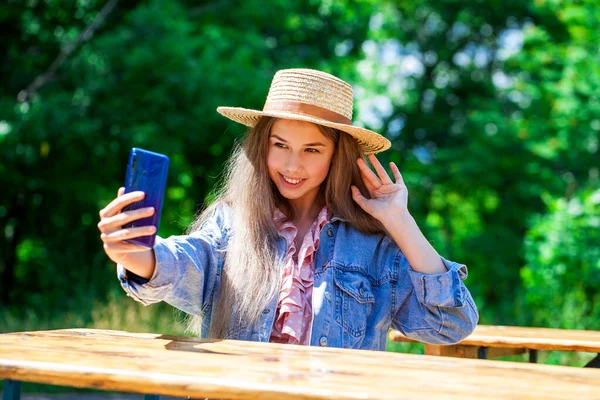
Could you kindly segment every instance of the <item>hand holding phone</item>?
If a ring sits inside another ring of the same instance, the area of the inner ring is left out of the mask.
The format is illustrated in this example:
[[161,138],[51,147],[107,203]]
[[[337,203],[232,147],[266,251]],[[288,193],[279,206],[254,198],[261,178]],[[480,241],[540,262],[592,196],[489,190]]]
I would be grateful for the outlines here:
[[144,196],[144,192],[133,192],[125,194],[125,188],[121,187],[116,198],[100,211],[100,220],[98,227],[101,233],[100,238],[103,242],[103,248],[108,257],[117,264],[121,264],[127,269],[143,277],[151,277],[154,270],[155,264],[153,249],[126,242],[127,239],[154,234],[157,229],[153,226],[148,226],[124,229],[123,225],[131,221],[148,217],[154,214],[154,209],[150,208],[124,212],[123,208],[131,203],[140,201]]
[[[152,247],[158,227],[159,217],[165,190],[168,165],[168,158],[165,166],[163,158],[154,172],[149,173],[142,166],[155,165],[155,161],[147,160],[138,165],[138,149],[132,149],[129,160],[126,181],[126,186],[129,182],[128,193],[126,193],[126,187],[121,187],[118,191],[117,197],[99,212],[100,220],[98,227],[101,233],[100,237],[103,242],[103,248],[110,259],[142,277],[149,279],[153,274],[155,267],[155,258]],[[148,185],[148,178],[158,173],[159,179],[158,184]],[[151,200],[147,201],[148,197],[146,192],[151,193]],[[145,204],[152,204],[148,206],[139,206]],[[138,188],[142,190],[134,190]]]

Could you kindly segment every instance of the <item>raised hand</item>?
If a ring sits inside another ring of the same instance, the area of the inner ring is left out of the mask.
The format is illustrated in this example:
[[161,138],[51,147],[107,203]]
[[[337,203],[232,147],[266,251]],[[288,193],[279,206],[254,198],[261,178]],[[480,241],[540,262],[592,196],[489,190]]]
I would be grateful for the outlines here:
[[408,212],[407,208],[408,196],[408,190],[405,184],[398,168],[393,161],[389,164],[396,182],[393,182],[375,155],[371,154],[368,157],[378,174],[375,174],[361,158],[357,159],[357,163],[361,172],[364,182],[369,192],[371,199],[364,197],[356,186],[352,185],[351,190],[354,201],[365,211],[384,224],[386,218]]

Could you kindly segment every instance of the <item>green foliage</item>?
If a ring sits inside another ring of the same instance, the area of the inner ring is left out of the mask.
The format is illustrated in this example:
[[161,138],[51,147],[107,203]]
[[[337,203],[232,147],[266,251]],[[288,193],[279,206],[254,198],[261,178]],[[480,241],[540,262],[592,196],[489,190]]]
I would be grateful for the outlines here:
[[536,216],[532,220],[532,226],[525,239],[527,265],[521,272],[525,293],[524,300],[532,322],[537,326],[578,329],[600,329],[600,294],[597,289],[600,285],[600,190],[583,190],[569,200],[548,198],[548,213]]

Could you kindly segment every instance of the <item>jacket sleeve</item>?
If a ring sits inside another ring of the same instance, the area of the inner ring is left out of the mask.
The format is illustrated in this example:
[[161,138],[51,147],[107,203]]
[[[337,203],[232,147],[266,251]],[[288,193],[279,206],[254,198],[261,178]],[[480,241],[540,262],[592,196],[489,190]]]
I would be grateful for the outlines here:
[[448,271],[442,274],[424,274],[413,270],[404,255],[400,253],[398,269],[398,280],[395,289],[394,298],[399,302],[395,306],[392,322],[392,327],[400,331],[406,336],[422,342],[433,344],[451,344],[459,342],[472,333],[478,323],[479,315],[471,295],[463,282],[468,276],[467,266],[441,258]]
[[121,265],[117,264],[117,275],[125,292],[135,300],[145,305],[164,301],[187,313],[195,315],[200,314],[211,298],[217,275],[217,270],[224,246],[226,231],[222,206],[218,206],[210,217],[203,224],[199,230],[189,235],[173,236],[166,239],[157,236],[154,247],[156,265],[153,275],[149,280],[138,276],[127,270]]

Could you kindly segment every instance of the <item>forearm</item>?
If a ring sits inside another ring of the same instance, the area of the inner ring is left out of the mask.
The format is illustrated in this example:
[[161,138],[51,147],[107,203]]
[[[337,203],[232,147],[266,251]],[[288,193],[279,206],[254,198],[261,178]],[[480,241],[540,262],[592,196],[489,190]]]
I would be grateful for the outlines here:
[[388,217],[383,224],[389,236],[393,239],[403,252],[413,270],[425,274],[441,274],[447,272],[447,269],[442,261],[440,256],[423,235],[415,221],[408,211],[404,211],[398,215]]
[[155,255],[153,249],[150,249],[146,251],[137,252],[133,253],[129,253],[127,259],[120,263],[125,269],[145,279],[149,279],[153,276],[155,267]]

